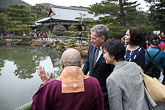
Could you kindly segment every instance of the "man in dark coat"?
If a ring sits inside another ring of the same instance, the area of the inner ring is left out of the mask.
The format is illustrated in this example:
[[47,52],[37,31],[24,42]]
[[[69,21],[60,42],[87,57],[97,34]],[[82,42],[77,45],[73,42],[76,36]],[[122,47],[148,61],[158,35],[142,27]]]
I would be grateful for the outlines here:
[[[114,66],[110,64],[106,64],[106,62],[104,58],[103,57],[103,51],[102,47],[105,42],[106,42],[108,38],[108,34],[109,30],[105,25],[101,24],[97,25],[96,25],[90,30],[91,32],[91,43],[88,50],[87,56],[83,69],[83,71],[85,75],[89,72],[89,75],[95,77],[99,81],[102,91],[104,98],[104,110],[109,110],[108,95],[106,85],[106,80],[109,75],[110,75],[113,70]],[[94,57],[97,56],[97,58]],[[98,53],[97,55],[95,54]]]

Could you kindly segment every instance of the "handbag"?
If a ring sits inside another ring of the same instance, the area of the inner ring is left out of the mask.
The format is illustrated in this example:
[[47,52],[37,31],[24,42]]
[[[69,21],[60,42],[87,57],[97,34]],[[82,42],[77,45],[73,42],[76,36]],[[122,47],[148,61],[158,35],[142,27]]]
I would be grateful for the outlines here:
[[164,85],[161,83],[155,78],[153,78],[143,73],[141,69],[137,66],[137,67],[142,75],[143,76],[144,84],[148,92],[157,105],[165,104],[165,85]]

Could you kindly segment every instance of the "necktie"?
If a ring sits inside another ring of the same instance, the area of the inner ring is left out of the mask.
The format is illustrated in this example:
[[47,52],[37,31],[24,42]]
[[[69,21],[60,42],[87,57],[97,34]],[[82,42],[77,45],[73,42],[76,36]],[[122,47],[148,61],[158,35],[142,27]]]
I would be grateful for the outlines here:
[[100,48],[98,47],[95,52],[94,61],[94,67],[96,63],[96,62],[99,52]]

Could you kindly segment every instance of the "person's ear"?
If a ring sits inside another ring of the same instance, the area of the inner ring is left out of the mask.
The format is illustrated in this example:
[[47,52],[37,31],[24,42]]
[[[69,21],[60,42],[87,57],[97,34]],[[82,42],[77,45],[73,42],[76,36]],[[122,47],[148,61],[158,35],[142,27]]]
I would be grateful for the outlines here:
[[105,37],[103,35],[101,38],[102,42],[106,41],[105,40]]
[[81,67],[83,63],[83,60],[81,59],[79,67]]
[[62,60],[60,60],[61,65],[64,70],[64,64]]

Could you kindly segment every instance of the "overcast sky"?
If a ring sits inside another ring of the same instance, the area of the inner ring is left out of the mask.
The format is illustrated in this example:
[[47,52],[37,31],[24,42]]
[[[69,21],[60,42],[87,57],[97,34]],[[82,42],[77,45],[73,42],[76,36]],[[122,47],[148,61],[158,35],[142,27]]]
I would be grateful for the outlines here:
[[[41,3],[50,3],[54,5],[67,6],[83,6],[88,7],[93,4],[98,3],[102,2],[100,1],[102,0],[21,0],[24,1],[30,4],[30,5],[34,5],[38,3],[38,4]],[[146,2],[145,4],[144,0],[137,0],[139,4],[140,2],[141,4],[142,5],[140,7],[144,8],[144,12],[145,11],[149,8],[146,8]],[[131,0],[134,1],[136,0]]]

